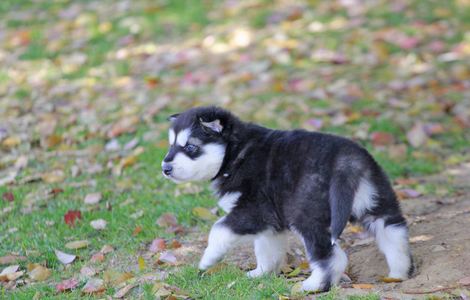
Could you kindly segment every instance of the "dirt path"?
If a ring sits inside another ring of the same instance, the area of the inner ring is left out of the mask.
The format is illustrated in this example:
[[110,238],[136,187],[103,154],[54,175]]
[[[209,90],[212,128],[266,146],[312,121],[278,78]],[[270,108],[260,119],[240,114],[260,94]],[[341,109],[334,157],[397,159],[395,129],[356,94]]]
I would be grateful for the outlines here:
[[[402,200],[401,205],[410,225],[410,233],[411,245],[416,267],[412,279],[399,283],[384,283],[379,280],[389,272],[384,257],[378,250],[372,238],[368,237],[363,233],[352,230],[349,226],[342,237],[344,247],[348,254],[349,260],[349,265],[347,273],[353,282],[342,284],[341,295],[364,294],[376,292],[386,299],[424,299],[427,294],[440,295],[447,294],[470,297],[470,286],[462,286],[459,282],[462,278],[470,277],[470,163],[434,176],[418,179],[423,183],[440,185],[445,184],[452,187],[455,191],[456,196],[448,197],[421,197],[414,199]],[[251,245],[241,245],[227,256],[226,261],[237,265],[244,269],[251,269],[256,265]],[[294,235],[291,239],[291,248],[288,261],[293,268],[304,260],[303,247]],[[206,235],[199,235],[193,243],[192,260],[204,250]],[[352,283],[373,284],[371,289],[352,288]]]

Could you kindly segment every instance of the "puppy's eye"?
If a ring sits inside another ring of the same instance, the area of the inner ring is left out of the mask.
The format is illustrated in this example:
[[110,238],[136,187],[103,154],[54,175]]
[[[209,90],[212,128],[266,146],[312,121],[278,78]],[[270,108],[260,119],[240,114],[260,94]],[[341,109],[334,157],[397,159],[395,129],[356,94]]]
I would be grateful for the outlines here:
[[197,151],[198,150],[198,146],[191,144],[187,144],[184,148],[184,150],[190,153],[193,153]]

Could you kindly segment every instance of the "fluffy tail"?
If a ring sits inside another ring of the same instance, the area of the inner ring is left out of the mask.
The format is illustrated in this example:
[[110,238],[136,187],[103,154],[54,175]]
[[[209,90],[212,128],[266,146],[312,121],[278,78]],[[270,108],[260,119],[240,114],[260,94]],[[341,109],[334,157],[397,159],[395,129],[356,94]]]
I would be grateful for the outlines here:
[[350,217],[352,209],[354,197],[360,179],[351,174],[335,174],[331,181],[329,193],[329,197],[331,216],[331,233],[332,243],[333,245],[343,231]]

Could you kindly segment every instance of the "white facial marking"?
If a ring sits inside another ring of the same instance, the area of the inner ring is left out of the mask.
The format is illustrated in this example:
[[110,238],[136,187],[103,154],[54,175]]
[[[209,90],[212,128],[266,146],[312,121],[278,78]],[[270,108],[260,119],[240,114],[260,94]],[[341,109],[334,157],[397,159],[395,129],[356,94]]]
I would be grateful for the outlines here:
[[188,129],[184,129],[180,131],[179,131],[176,137],[176,143],[180,146],[184,147],[186,144],[191,134],[191,130],[187,128]]
[[258,234],[254,242],[255,252],[257,263],[257,268],[247,273],[248,277],[258,277],[270,272],[278,273],[284,262],[288,248],[288,236],[286,232],[280,233],[269,231]]
[[384,219],[378,219],[370,224],[369,230],[375,233],[376,241],[379,248],[384,254],[390,270],[389,277],[393,278],[406,279],[408,278],[408,274],[411,264],[410,252],[408,240],[408,231],[405,226],[393,225],[385,226]]
[[355,194],[353,202],[352,212],[355,217],[359,218],[363,216],[366,211],[371,209],[375,206],[375,202],[373,198],[376,193],[374,186],[367,180],[363,178],[360,182],[358,189]]
[[[176,182],[199,181],[212,179],[218,172],[222,164],[225,153],[225,146],[220,144],[213,143],[207,144],[201,147],[202,155],[193,159],[189,158],[184,152],[178,152],[175,156],[172,162],[173,170],[171,179]],[[177,143],[181,143],[179,141],[181,133],[179,133],[176,139]]]
[[229,213],[235,206],[241,194],[240,192],[232,192],[224,194],[218,201],[218,206],[224,211],[227,213]]
[[169,129],[168,138],[169,136],[169,144],[172,145],[174,144],[175,140],[175,133],[173,129]]

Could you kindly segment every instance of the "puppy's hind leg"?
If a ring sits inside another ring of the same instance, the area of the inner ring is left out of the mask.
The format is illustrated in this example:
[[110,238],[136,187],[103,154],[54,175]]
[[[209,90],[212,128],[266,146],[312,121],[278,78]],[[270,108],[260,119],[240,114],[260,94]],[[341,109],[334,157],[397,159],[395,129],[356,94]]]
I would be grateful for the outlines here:
[[384,253],[390,272],[388,276],[392,278],[404,279],[408,279],[411,275],[413,271],[413,263],[408,238],[408,229],[404,220],[401,215],[391,219],[379,218],[369,224],[368,228],[375,236],[376,242],[380,250]]
[[336,244],[331,244],[331,236],[327,228],[322,224],[311,224],[310,230],[301,229],[296,226],[296,231],[300,233],[303,239],[310,264],[312,272],[309,278],[304,281],[301,288],[306,291],[327,291],[334,285],[338,283],[347,266],[347,257],[344,251]]
[[248,277],[258,277],[270,272],[278,273],[284,261],[288,248],[287,233],[280,233],[269,231],[259,234],[256,238],[254,242],[257,264],[257,268],[247,273]]

